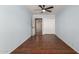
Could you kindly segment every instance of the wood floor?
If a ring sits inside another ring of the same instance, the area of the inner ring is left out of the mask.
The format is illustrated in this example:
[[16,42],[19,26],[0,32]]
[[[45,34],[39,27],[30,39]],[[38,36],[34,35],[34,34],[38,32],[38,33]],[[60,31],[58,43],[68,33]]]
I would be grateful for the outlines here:
[[29,39],[20,46],[13,51],[12,54],[74,54],[78,53],[76,52],[71,48],[67,45],[55,35],[45,35],[41,36],[34,36]]

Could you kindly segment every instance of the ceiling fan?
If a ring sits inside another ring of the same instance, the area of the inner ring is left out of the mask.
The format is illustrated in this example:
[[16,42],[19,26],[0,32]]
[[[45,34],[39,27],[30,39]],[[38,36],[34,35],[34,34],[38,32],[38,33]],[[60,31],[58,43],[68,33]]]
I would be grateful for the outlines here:
[[49,9],[55,8],[52,6],[46,7],[46,5],[39,5],[40,9],[41,7],[42,13],[43,13],[47,11],[48,12],[53,12]]

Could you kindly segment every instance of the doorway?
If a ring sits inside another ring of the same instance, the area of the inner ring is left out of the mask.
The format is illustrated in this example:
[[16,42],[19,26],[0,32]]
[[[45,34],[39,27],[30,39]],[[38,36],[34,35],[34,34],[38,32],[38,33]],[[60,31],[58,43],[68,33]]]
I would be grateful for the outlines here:
[[42,35],[42,18],[35,18],[35,35]]

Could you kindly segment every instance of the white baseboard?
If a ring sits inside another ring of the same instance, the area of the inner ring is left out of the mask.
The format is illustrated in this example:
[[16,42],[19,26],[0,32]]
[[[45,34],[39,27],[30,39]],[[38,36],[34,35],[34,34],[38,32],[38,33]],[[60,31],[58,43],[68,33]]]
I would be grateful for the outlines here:
[[30,34],[27,38],[25,35],[25,39],[19,44],[18,44],[16,48],[9,50],[7,54],[9,54],[22,44],[32,36]]
[[62,40],[64,43],[65,41],[65,45],[66,44],[72,48],[72,49],[78,53],[79,53],[79,52],[76,48],[72,47],[73,46],[64,40],[63,39],[62,37],[56,34],[56,36]]

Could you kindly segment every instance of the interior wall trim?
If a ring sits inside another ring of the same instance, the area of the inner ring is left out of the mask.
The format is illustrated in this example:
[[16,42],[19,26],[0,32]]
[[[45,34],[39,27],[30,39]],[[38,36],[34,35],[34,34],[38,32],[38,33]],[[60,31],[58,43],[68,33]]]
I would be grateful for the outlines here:
[[8,52],[9,54],[15,50],[15,49],[21,45],[32,36],[30,34],[27,38],[25,35],[25,39],[15,48]]
[[69,43],[64,40],[63,39],[62,37],[57,34],[56,35],[57,37],[70,47],[75,51],[78,53],[79,53],[79,52],[76,48],[72,47]]

